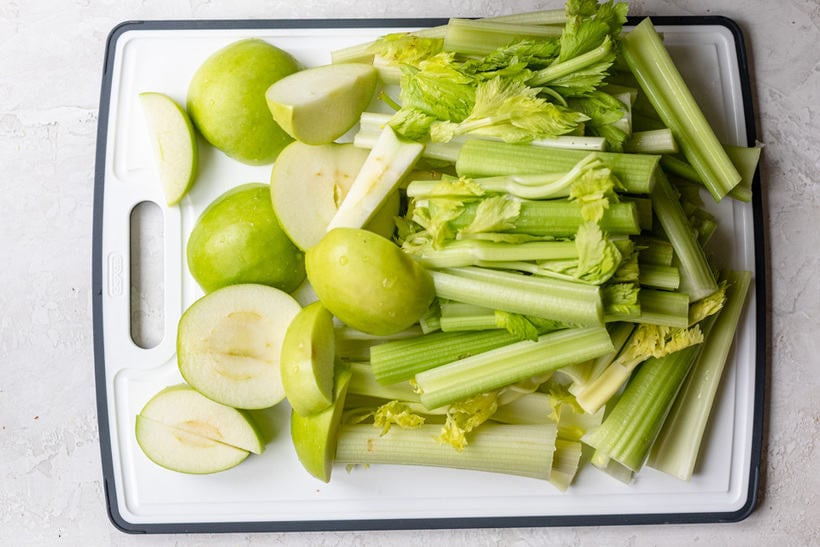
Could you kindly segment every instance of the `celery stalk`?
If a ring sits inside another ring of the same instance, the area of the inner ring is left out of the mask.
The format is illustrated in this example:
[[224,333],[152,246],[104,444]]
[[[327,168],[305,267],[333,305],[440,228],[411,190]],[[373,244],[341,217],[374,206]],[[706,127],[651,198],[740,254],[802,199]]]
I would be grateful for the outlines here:
[[502,22],[484,19],[477,20],[453,18],[448,23],[444,41],[444,50],[464,55],[487,55],[499,48],[524,39],[535,40],[560,37],[564,26],[536,25]]
[[[534,146],[530,144],[513,144],[480,139],[470,139],[463,144],[456,163],[456,170],[460,176],[476,177],[549,172],[567,172],[589,153],[581,150],[571,150]],[[653,187],[661,156],[654,155],[601,152],[596,155],[608,166],[623,185],[627,193],[640,194],[649,194]]]
[[740,182],[741,177],[720,143],[676,67],[650,19],[646,18],[621,40],[623,56],[647,97],[663,121],[672,131],[683,153],[701,177],[706,187],[718,202]]
[[575,441],[564,440],[565,439],[556,439],[552,468],[549,481],[562,492],[568,489],[575,477],[580,466],[582,454],[582,443]]
[[649,466],[684,480],[691,479],[696,464],[708,419],[712,409],[717,391],[751,282],[751,271],[727,271],[724,277],[729,283],[727,289],[727,302],[717,316],[700,353],[651,451],[648,462]]
[[642,288],[638,295],[641,313],[635,322],[681,328],[689,327],[689,306],[690,300],[687,294],[679,292],[647,288]]
[[642,286],[668,290],[673,291],[679,288],[680,282],[680,274],[678,268],[674,266],[667,266],[648,263],[640,265],[639,281]]
[[469,444],[460,451],[434,440],[441,430],[440,425],[424,425],[416,429],[402,429],[394,426],[384,435],[371,425],[343,425],[339,431],[335,459],[337,463],[358,464],[384,464],[434,466],[509,474],[546,480],[550,478],[555,448],[556,428],[555,424],[515,425],[484,423],[471,435]]
[[639,131],[633,132],[624,144],[624,152],[650,154],[673,154],[678,152],[678,147],[671,130],[667,128],[662,129]]
[[422,392],[421,396],[422,404],[433,409],[506,386],[533,376],[537,376],[570,364],[594,358],[613,350],[613,346],[607,331],[604,327],[587,327],[566,329],[542,335],[534,342],[529,340],[515,343],[425,371],[416,375],[416,382]]
[[441,248],[425,248],[417,258],[422,265],[429,268],[444,268],[470,266],[483,262],[535,260],[577,259],[578,253],[574,241],[536,241],[517,244],[473,239],[447,241]]

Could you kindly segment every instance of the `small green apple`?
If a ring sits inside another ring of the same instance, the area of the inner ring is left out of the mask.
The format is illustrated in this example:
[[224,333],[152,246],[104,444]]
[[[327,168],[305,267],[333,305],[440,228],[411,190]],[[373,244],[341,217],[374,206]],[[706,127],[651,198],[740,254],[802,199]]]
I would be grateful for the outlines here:
[[277,125],[273,119],[265,99],[265,91],[276,81],[298,70],[297,62],[290,54],[261,39],[251,38],[234,42],[211,55],[198,69],[191,80],[188,91],[187,109],[195,125],[207,141],[233,158],[248,164],[261,165],[273,162],[281,149],[291,141],[291,137]]
[[166,202],[170,206],[176,205],[185,196],[196,180],[198,165],[198,152],[196,136],[191,120],[185,110],[169,96],[156,92],[144,92],[139,95],[140,102],[151,136],[152,145]]
[[337,228],[328,232],[322,240],[306,252],[306,267],[308,280],[322,304],[335,316],[347,325],[367,333],[382,336],[396,333],[408,328],[418,321],[428,309],[436,293],[430,274],[412,258],[391,241],[370,231],[352,228]]
[[290,294],[268,286],[255,284],[241,284],[228,286],[209,293],[192,304],[183,314],[178,324],[177,345],[178,368],[186,382],[208,398],[231,407],[245,409],[259,409],[271,407],[283,400],[285,396],[280,367],[281,348],[286,329],[302,308]]
[[303,466],[310,474],[324,482],[328,482],[331,476],[333,461],[335,456],[337,435],[344,408],[344,403],[352,374],[349,368],[340,366],[336,373],[333,405],[318,413],[308,416],[303,416],[295,412],[291,412],[291,437],[299,460]]
[[333,401],[333,382],[335,359],[335,334],[332,315],[317,301],[303,308],[288,327],[283,343],[280,362],[282,381],[287,399],[294,411],[303,416],[314,414],[330,406]]
[[[281,152],[271,172],[271,199],[273,207],[283,229],[300,249],[305,250],[316,244],[325,234],[330,221],[347,195],[352,184],[369,154],[368,150],[356,147],[349,143],[332,143],[321,145],[310,145],[295,140]],[[386,237],[391,237],[395,226],[394,218],[399,214],[400,196],[398,191],[393,191],[365,228]]]
[[261,183],[250,183],[235,187],[215,199],[201,214],[190,235],[187,245],[187,260],[190,272],[194,278],[206,292],[229,285],[244,283],[261,283],[289,292],[294,291],[305,280],[304,255],[291,241],[282,229],[271,204],[269,185]]
[[275,121],[292,137],[307,144],[325,144],[334,141],[354,126],[370,102],[379,80],[377,71],[372,64],[358,63],[339,63],[309,68],[284,77],[271,85],[266,92],[266,101]]

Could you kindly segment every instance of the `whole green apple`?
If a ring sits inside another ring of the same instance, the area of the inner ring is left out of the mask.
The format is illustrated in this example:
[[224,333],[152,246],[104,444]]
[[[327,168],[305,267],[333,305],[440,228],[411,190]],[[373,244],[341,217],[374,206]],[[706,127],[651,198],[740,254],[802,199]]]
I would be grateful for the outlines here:
[[187,110],[199,131],[208,142],[235,159],[248,164],[257,165],[272,163],[278,154],[292,139],[273,119],[265,98],[265,92],[274,82],[298,70],[297,62],[290,54],[260,39],[252,38],[232,43],[210,56],[198,69],[190,82],[187,100]]
[[243,283],[256,283],[271,286],[291,293],[305,280],[304,253],[295,246],[282,229],[271,205],[269,185],[261,183],[249,183],[234,188],[221,195],[205,209],[195,224],[187,244],[187,260],[189,269],[193,277],[207,293],[221,287]]

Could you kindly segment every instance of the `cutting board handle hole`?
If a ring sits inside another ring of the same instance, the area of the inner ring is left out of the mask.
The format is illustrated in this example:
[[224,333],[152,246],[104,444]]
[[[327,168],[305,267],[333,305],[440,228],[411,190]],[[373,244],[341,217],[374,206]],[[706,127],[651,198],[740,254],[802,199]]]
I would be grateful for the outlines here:
[[164,223],[162,207],[153,202],[144,200],[133,207],[130,216],[130,334],[133,343],[144,349],[154,348],[162,341],[164,333],[164,263],[163,259],[164,239]]

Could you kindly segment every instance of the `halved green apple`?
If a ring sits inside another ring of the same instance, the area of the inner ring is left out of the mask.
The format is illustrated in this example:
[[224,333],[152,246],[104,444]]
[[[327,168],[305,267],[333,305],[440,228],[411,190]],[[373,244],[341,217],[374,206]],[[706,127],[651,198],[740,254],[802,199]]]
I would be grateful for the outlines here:
[[280,359],[283,338],[288,326],[301,309],[299,303],[287,293],[269,286],[254,284],[240,284],[225,287],[209,293],[192,304],[179,320],[177,343],[179,369],[184,379],[195,389],[210,399],[235,408],[258,409],[274,406],[285,398],[285,393],[281,378]]
[[195,131],[187,112],[169,96],[159,92],[142,92],[139,98],[151,136],[151,141],[163,191],[168,205],[176,205],[188,192],[196,180],[198,167],[198,151]]
[[211,473],[226,470],[240,463],[251,453],[261,453],[264,449],[264,441],[260,430],[247,412],[235,409],[210,400],[186,384],[181,384],[163,389],[148,401],[136,418],[136,439],[146,456],[157,464],[172,470],[187,473]]
[[371,100],[379,80],[377,71],[372,64],[358,63],[342,63],[312,67],[289,75],[273,83],[266,91],[265,97],[273,118],[284,131],[294,138],[308,144],[323,144],[332,142],[349,130],[357,121]]
[[[326,232],[328,225],[348,193],[370,151],[348,144],[333,143],[322,145],[310,145],[296,141],[286,147],[280,154],[272,170],[270,189],[273,208],[283,230],[297,247],[305,251],[320,241]],[[394,190],[364,228],[389,238],[394,230],[394,219],[398,214],[400,203],[399,192]]]
[[304,416],[312,415],[330,406],[333,400],[334,365],[335,361],[335,334],[332,315],[320,302],[316,301],[303,308],[288,327],[283,343],[280,363],[282,376],[282,381],[288,401],[295,412]]
[[310,416],[303,416],[295,412],[291,412],[291,436],[298,458],[305,470],[315,477],[325,482],[330,480],[336,448],[338,431],[344,408],[344,403],[352,374],[349,368],[343,366],[339,366],[336,373],[333,404],[325,410]]

